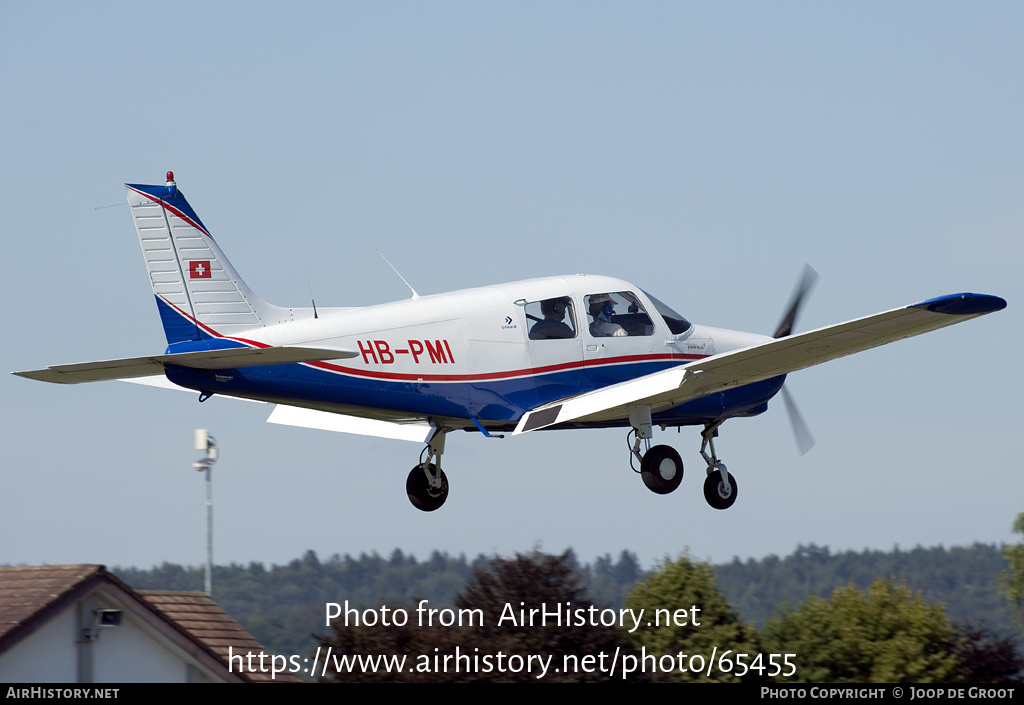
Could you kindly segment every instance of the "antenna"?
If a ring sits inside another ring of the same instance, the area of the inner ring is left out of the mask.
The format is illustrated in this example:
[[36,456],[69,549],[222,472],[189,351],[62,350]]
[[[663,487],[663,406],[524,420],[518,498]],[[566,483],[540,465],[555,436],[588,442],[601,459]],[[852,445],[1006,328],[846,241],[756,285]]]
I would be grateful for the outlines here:
[[377,252],[384,260],[393,271],[394,271],[410,290],[412,293],[412,299],[417,299],[421,297],[404,277],[398,271],[383,254],[378,248]]
[[312,303],[312,307],[314,312],[314,319],[318,319],[318,314],[316,305],[309,280],[307,278],[307,287],[309,291]]

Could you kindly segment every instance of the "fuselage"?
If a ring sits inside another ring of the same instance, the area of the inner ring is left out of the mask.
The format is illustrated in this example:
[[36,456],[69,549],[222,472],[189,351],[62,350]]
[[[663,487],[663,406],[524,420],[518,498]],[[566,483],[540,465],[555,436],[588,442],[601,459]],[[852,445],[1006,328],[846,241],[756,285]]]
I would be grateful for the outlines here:
[[[170,367],[166,374],[175,383],[204,392],[259,399],[348,414],[394,420],[427,416],[448,427],[473,427],[472,419],[491,430],[511,429],[525,412],[547,403],[699,359],[763,342],[768,337],[691,324],[659,301],[625,281],[605,276],[573,275],[528,280],[426,296],[374,306],[337,310],[314,317],[311,312],[297,313],[296,320],[221,338],[211,329],[207,340],[171,345],[167,352],[236,345],[326,347],[356,351],[358,356],[343,360],[213,371]],[[785,378],[778,377],[665,409],[653,409],[656,424],[685,425],[762,412]]]

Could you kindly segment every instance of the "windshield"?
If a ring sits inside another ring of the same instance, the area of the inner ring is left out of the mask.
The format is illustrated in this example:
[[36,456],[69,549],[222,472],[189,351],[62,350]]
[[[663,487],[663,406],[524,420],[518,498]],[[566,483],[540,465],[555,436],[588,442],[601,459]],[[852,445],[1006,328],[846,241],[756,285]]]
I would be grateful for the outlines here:
[[655,307],[659,314],[663,317],[671,332],[677,335],[686,332],[691,327],[691,323],[684,318],[679,314],[655,297],[644,291]]

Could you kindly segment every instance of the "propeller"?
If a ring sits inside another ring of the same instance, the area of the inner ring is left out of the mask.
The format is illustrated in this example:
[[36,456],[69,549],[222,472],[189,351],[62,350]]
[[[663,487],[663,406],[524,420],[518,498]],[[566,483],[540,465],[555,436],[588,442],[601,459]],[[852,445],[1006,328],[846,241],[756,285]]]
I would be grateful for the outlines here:
[[[818,274],[811,266],[805,264],[802,276],[788,306],[787,310],[773,335],[775,339],[789,336],[792,332],[795,325],[805,298],[818,279]],[[803,419],[792,396],[784,386],[781,390],[787,412],[801,456],[807,453],[815,444],[813,437]]]
[[805,264],[801,279],[790,301],[787,312],[780,322],[773,336],[775,338],[787,337],[791,334],[805,297],[816,282],[819,276],[815,270],[809,265]]
[[792,396],[784,386],[781,390],[783,398],[801,457],[814,447],[815,441],[796,406]]

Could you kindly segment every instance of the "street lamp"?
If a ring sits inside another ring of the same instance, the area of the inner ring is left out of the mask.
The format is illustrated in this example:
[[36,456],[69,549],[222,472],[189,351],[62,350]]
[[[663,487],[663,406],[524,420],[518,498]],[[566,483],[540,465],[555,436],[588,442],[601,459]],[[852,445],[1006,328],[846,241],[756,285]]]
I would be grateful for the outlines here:
[[204,429],[195,429],[195,449],[205,451],[207,455],[192,464],[193,469],[201,472],[205,470],[206,478],[206,503],[207,537],[205,573],[205,592],[212,597],[213,508],[212,503],[212,465],[218,460],[218,451],[215,439]]

